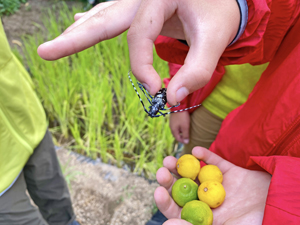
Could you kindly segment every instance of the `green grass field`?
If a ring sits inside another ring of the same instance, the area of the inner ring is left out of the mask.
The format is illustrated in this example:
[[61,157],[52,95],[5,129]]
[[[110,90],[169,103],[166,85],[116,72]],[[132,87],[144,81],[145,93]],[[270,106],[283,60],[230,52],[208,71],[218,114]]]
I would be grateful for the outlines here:
[[[48,31],[46,40],[45,33],[40,33],[33,36],[24,37],[24,49],[25,55],[22,61],[28,66],[36,87],[37,92],[46,111],[50,129],[59,142],[63,141],[70,149],[93,158],[100,157],[105,163],[109,162],[121,167],[126,163],[131,165],[135,173],[142,174],[150,178],[154,178],[157,169],[162,166],[162,160],[167,155],[171,155],[173,151],[174,139],[169,129],[168,118],[161,117],[152,119],[146,114],[128,78],[127,74],[130,69],[129,53],[125,34],[108,41],[103,42],[80,53],[52,62],[45,61],[38,56],[36,50],[38,45],[59,35],[73,22],[73,15],[81,9],[74,8],[70,10],[64,3],[58,7],[50,9],[45,14],[43,22]],[[162,79],[168,75],[168,65],[154,54],[154,67],[160,74]],[[144,97],[144,103],[149,104]]]

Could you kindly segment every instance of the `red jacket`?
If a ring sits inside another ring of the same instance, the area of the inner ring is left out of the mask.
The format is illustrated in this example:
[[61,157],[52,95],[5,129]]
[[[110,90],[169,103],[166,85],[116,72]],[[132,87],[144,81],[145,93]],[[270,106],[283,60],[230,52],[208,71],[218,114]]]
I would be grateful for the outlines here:
[[[295,0],[248,0],[249,14],[248,22],[245,32],[237,42],[226,49],[219,62],[218,68],[224,65],[250,63],[254,65],[269,62],[269,66],[263,74],[246,102],[228,115],[223,122],[220,131],[210,149],[225,159],[241,167],[254,170],[264,170],[273,175],[272,176],[264,214],[263,224],[267,225],[274,224],[300,224],[300,99],[300,21],[299,16],[300,2]],[[188,47],[175,40],[168,39],[167,44],[163,46],[160,37],[156,45],[158,54],[168,61],[175,63],[183,63]],[[218,82],[219,75],[215,72],[211,80],[201,91],[199,98],[204,99]]]

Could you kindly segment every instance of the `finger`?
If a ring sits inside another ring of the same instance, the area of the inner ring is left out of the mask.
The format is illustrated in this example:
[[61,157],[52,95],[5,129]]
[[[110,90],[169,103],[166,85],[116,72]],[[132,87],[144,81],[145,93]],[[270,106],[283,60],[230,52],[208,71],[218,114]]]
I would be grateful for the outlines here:
[[165,225],[192,225],[192,224],[184,220],[180,219],[171,219],[162,224]]
[[200,48],[200,47],[191,46],[185,61],[185,64],[182,66],[171,80],[168,86],[167,93],[168,104],[173,105],[182,101],[187,95],[201,88],[206,85],[209,81],[216,67],[218,61],[221,55],[225,48],[224,46],[217,49],[208,49],[205,47]]
[[170,196],[167,190],[163,187],[159,187],[155,190],[154,194],[154,198],[157,206],[160,211],[168,218],[180,218],[181,209],[174,201]]
[[[74,16],[74,20],[76,21],[83,17],[86,13],[76,13]],[[72,26],[72,25],[71,24],[71,26]]]
[[116,1],[107,1],[109,2],[104,2],[97,5],[88,11],[89,12],[83,13],[78,13],[74,15],[74,18],[76,22],[74,23],[63,32],[63,34],[67,33],[68,32],[79,25],[83,23],[90,18],[96,14],[102,11],[102,12],[106,12],[103,10],[114,4],[118,2]]
[[170,114],[169,120],[169,124],[172,134],[177,141],[183,143],[184,141],[181,131],[182,130],[181,127],[183,122],[184,124],[184,118],[182,118],[184,115],[184,113],[180,112],[182,113],[176,113]]
[[194,149],[193,147],[192,153],[194,156],[208,164],[216,165],[222,172],[223,173],[227,172],[230,169],[234,167],[234,164],[233,164],[229,162],[217,155],[210,151],[205,148],[201,147],[195,147]]
[[181,136],[183,140],[182,142],[185,144],[188,144],[189,142],[189,125],[187,124],[182,124],[181,132]]
[[182,143],[187,144],[189,143],[190,123],[190,116],[188,112],[186,111],[184,112],[180,112],[183,113],[184,117],[184,118],[183,122],[184,121],[181,125],[181,136],[183,140]]
[[179,142],[183,142],[183,137],[182,137],[180,125],[179,124],[174,126],[172,126],[171,129],[172,134],[177,141]]
[[180,177],[180,176],[177,171],[176,167],[177,159],[175,157],[171,156],[167,156],[163,161],[163,166],[169,170],[169,171],[175,175],[175,176]]
[[[128,1],[121,1],[99,12],[65,34],[58,37],[52,41],[43,44],[39,46],[38,50],[38,54],[43,58],[47,60],[55,60],[59,58],[79,52],[96,44],[101,41],[109,39],[115,37],[123,32],[128,29],[134,17],[139,5],[139,0]],[[122,15],[122,19],[120,19],[120,15]]]
[[171,194],[172,188],[173,185],[176,180],[172,175],[167,168],[163,167],[159,169],[156,174],[156,178],[159,184],[165,188],[169,193],[170,194]]
[[[234,37],[237,31],[239,24],[239,10],[236,1],[219,1],[217,2],[223,5],[217,7],[209,3],[205,3],[203,6],[207,11],[201,11],[201,6],[198,11],[194,9],[197,5],[190,4],[186,5],[186,9],[184,12],[180,11],[177,13],[181,13],[181,18],[190,48],[185,60],[184,64],[170,82],[168,86],[167,95],[168,103],[173,105],[182,100],[189,94],[201,88],[208,83],[222,54]],[[227,12],[231,12],[232,10],[234,16],[230,15],[228,16]],[[180,4],[185,4],[183,0]],[[204,14],[201,16],[198,14]],[[198,3],[202,4],[203,2]]]
[[127,37],[129,49],[130,56],[131,68],[133,73],[136,77],[146,88],[153,96],[158,92],[161,87],[161,80],[158,74],[153,67],[153,46],[154,42],[161,31],[163,26],[164,22],[169,19],[176,9],[176,5],[171,3],[173,1],[163,0],[154,0],[150,1],[143,1],[128,31]]

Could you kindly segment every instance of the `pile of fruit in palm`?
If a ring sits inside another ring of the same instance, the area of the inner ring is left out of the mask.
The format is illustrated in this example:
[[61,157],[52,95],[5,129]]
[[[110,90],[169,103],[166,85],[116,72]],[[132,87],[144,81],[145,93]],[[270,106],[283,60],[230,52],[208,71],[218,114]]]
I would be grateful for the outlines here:
[[[224,201],[226,193],[222,184],[223,180],[223,174],[217,166],[213,165],[206,165],[201,168],[199,159],[190,154],[185,154],[178,159],[177,164],[177,172],[182,177],[175,182],[172,188],[172,196],[174,200],[179,206],[183,207],[181,214],[181,218],[195,225],[211,225],[213,221],[213,214],[211,208],[218,208]],[[199,186],[195,181],[196,177],[200,183]]]

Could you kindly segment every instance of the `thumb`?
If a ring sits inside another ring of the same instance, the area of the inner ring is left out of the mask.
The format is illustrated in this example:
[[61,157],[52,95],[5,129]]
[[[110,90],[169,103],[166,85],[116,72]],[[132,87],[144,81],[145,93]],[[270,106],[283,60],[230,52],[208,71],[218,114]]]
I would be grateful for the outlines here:
[[[218,7],[215,2],[206,1],[207,4],[201,5],[202,8],[199,8],[201,15],[196,15],[197,21],[190,20],[195,17],[184,14],[182,20],[185,21],[183,25],[186,37],[186,40],[189,44],[190,48],[186,58],[184,64],[170,82],[168,86],[167,97],[169,104],[174,105],[178,103],[189,94],[201,88],[208,83],[225,48],[229,45],[236,35],[239,27],[240,16],[239,9],[236,1],[218,1]],[[192,15],[196,11],[192,9],[188,12]],[[204,11],[200,11],[203,7]],[[182,0],[183,4],[186,2]],[[196,5],[191,7],[198,7]]]
[[218,62],[228,43],[227,41],[225,42],[224,40],[218,43],[215,43],[211,40],[209,40],[205,43],[196,43],[195,45],[191,45],[183,66],[182,66],[171,80],[168,86],[167,93],[167,98],[170,105],[175,105],[180,102],[189,94],[201,88],[206,85],[209,81],[216,67]]
[[202,147],[194,147],[192,151],[192,154],[197,158],[203,161],[207,164],[217,165],[222,172],[223,173],[225,173],[230,169],[234,167],[235,167],[235,165],[224,159],[207,149]]

